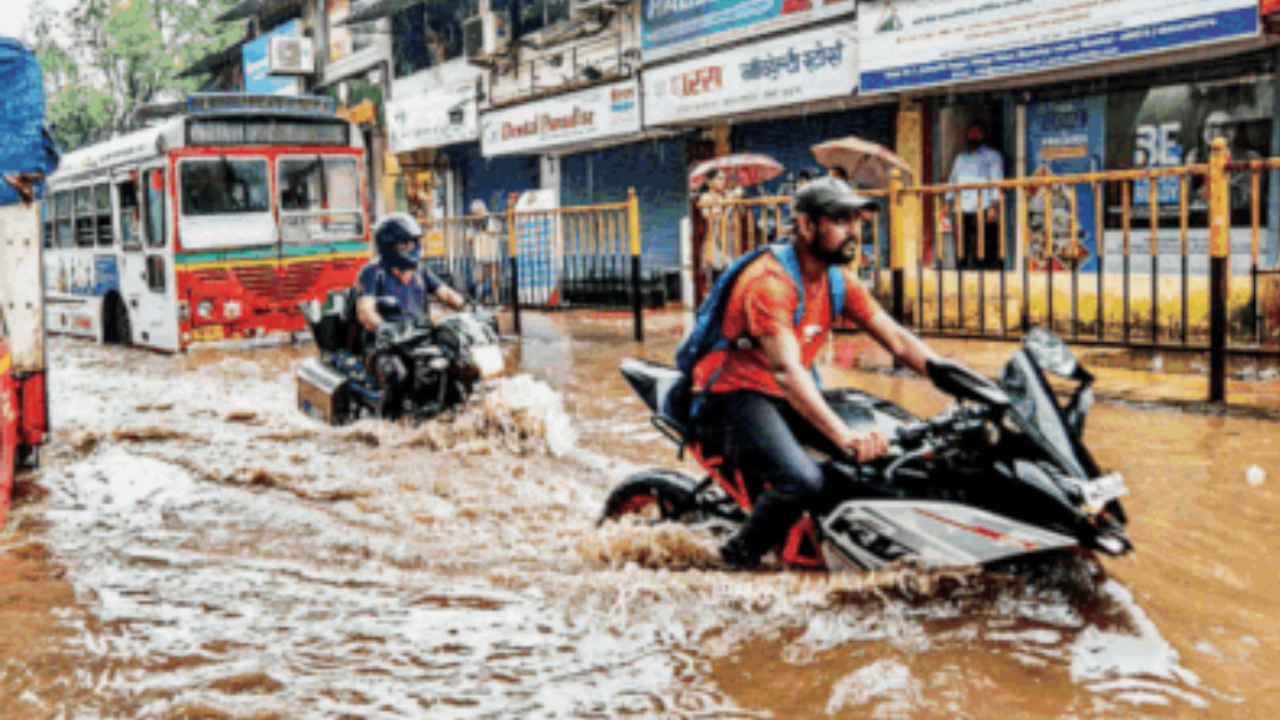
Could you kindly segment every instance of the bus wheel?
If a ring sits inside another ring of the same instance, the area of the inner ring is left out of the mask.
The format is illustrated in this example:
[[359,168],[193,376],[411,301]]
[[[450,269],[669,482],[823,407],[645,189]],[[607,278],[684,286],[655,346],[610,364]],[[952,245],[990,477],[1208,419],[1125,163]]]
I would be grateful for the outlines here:
[[132,346],[132,328],[127,308],[119,296],[113,295],[107,300],[104,322],[104,344],[113,345]]

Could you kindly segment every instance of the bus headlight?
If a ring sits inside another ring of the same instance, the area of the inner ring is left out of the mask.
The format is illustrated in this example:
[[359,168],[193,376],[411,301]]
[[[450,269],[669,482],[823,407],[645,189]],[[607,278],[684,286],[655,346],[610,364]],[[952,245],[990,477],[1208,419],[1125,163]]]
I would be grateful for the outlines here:
[[207,299],[201,301],[197,306],[197,315],[204,319],[210,319],[213,313],[213,302]]
[[239,302],[230,301],[223,304],[223,316],[230,321],[240,317],[241,313],[241,306]]

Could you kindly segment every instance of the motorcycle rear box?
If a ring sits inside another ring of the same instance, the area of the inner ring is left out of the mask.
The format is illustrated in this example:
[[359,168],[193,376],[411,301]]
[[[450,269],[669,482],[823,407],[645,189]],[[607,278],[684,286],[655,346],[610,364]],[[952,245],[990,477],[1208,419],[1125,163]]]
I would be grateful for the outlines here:
[[351,405],[347,387],[348,378],[314,358],[303,361],[299,366],[297,371],[298,405],[300,410],[311,417],[332,426],[341,425],[349,420],[351,413]]

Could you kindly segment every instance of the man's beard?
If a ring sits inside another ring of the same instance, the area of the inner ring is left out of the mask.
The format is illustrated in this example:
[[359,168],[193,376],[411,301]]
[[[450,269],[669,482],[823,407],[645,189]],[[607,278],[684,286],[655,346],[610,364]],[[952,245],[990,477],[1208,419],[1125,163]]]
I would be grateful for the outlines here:
[[819,245],[819,241],[815,241],[810,250],[811,254],[819,260],[830,266],[839,265],[847,265],[857,257],[858,243],[857,239],[850,237],[834,250],[829,251]]

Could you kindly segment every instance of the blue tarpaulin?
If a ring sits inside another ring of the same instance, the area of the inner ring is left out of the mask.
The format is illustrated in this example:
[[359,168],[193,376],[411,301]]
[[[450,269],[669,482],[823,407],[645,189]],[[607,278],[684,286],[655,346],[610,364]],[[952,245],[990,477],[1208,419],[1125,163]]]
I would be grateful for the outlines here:
[[[0,174],[28,173],[46,175],[57,168],[58,154],[44,126],[45,101],[41,71],[34,53],[15,40],[0,38]],[[11,204],[20,201],[17,193],[5,183],[0,182],[0,205]]]

